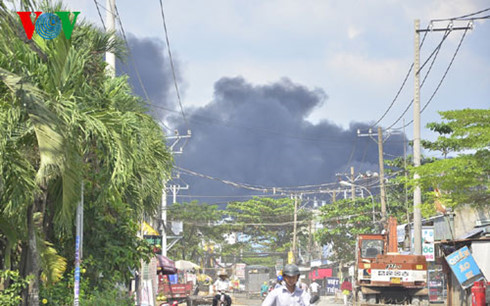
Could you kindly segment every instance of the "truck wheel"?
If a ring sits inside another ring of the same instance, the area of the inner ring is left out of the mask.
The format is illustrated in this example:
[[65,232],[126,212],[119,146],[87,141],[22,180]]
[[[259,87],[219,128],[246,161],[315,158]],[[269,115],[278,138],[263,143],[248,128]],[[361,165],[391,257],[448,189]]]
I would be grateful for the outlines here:
[[358,290],[360,291],[357,291],[356,295],[357,299],[356,300],[362,303],[365,303],[366,301],[366,299],[363,293],[361,292],[363,291]]
[[410,303],[414,306],[420,306],[421,304],[420,298],[416,296],[415,296],[413,297],[412,298],[412,303]]
[[376,304],[376,295],[374,294],[366,294],[365,297],[366,295],[366,300],[368,304]]
[[420,306],[429,306],[430,304],[430,303],[427,297],[421,297],[420,300]]

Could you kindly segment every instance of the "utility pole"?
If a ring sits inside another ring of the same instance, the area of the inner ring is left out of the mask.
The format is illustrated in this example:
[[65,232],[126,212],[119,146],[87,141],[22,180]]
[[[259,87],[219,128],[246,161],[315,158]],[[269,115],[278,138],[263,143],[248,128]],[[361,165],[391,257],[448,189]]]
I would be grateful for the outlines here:
[[[413,145],[413,152],[414,150],[413,159],[414,167],[420,166],[421,153],[420,150],[420,70],[420,41],[419,26],[420,22],[417,18],[415,21],[414,55],[414,91],[413,124],[414,128]],[[413,219],[414,225],[414,248],[413,253],[416,255],[422,255],[421,226],[421,211],[420,207],[421,203],[421,191],[420,186],[416,183],[414,190],[414,197],[413,201],[414,207],[414,215]],[[416,180],[420,177],[415,171],[414,178]]]
[[[113,34],[110,41],[114,41],[115,25],[115,0],[106,0],[106,32],[112,32]],[[106,52],[106,56],[107,70],[108,74],[113,77],[115,76],[115,54],[112,52]]]
[[[420,22],[417,18],[414,23],[415,24],[414,43],[414,93],[413,124],[414,128],[413,143],[413,162],[415,168],[420,166],[421,162],[421,147],[420,140],[421,136],[420,103],[420,32],[426,32],[445,31],[443,32],[458,30],[467,30],[472,29],[472,25],[465,27],[453,27],[451,20],[447,28],[444,28],[419,29],[420,25]],[[413,201],[414,207],[414,214],[413,218],[414,228],[414,247],[413,254],[418,255],[422,255],[422,239],[421,235],[422,233],[421,210],[421,191],[420,186],[416,183],[414,190],[414,197]],[[420,177],[416,171],[413,178],[416,180]]]
[[294,204],[293,231],[293,243],[292,247],[293,259],[293,263],[296,263],[296,247],[297,233],[296,235],[297,227],[297,212],[298,202],[297,195],[295,195],[294,198]]
[[76,226],[75,249],[75,260],[74,283],[74,306],[79,306],[80,289],[79,291],[80,279],[80,264],[83,256],[82,252],[83,246],[83,213],[84,195],[83,197],[84,189],[84,185],[82,180],[81,189],[81,197],[76,210]]
[[308,239],[307,254],[306,259],[307,257],[307,261],[311,262],[312,258],[312,227],[313,219],[309,221],[308,228]]
[[[172,204],[174,204],[178,201],[176,201],[177,192],[182,189],[189,189],[189,185],[183,186],[179,186],[175,184],[168,186],[165,184],[168,182],[164,182],[164,186],[162,192],[161,218],[161,224],[160,229],[162,237],[162,255],[167,256],[168,247],[166,230],[167,228],[167,188],[171,191],[173,196],[173,200]],[[173,140],[173,142],[169,148],[173,155],[179,154],[183,154],[183,149],[191,135],[191,130],[188,130],[186,135],[180,135],[176,129],[174,136],[167,136],[167,140]],[[187,140],[177,149],[177,144],[183,139]]]
[[[359,129],[357,132],[359,137],[368,136],[378,144],[378,153],[379,169],[380,191],[381,213],[381,223],[386,226],[387,217],[386,206],[386,193],[384,173],[384,167],[383,146],[383,142],[387,140],[394,132],[389,132],[385,140],[384,138],[382,128],[378,126],[376,135],[372,131],[370,128],[367,134],[362,134]],[[372,137],[377,135],[377,139]]]
[[380,191],[381,213],[381,221],[383,225],[385,224],[387,219],[386,212],[386,194],[385,189],[384,168],[383,147],[383,138],[382,131],[381,127],[378,127],[378,133],[377,131],[378,140],[379,166],[380,174],[379,172],[380,180]]
[[165,182],[164,183],[162,193],[162,204],[161,213],[162,225],[160,229],[160,230],[162,237],[162,244],[161,248],[162,254],[163,256],[167,256],[167,236],[166,232],[167,222],[167,193],[166,189]]
[[[354,184],[351,185],[351,197],[352,201],[355,201],[355,188]],[[352,184],[355,181],[354,174],[354,168],[352,165],[350,169],[351,173],[351,180]]]

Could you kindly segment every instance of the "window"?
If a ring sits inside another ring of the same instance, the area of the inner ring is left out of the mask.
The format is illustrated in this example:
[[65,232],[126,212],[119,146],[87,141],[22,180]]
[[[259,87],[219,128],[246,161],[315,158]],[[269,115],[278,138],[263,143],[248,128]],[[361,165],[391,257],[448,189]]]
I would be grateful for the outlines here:
[[384,241],[382,240],[362,240],[361,253],[361,257],[364,258],[374,258],[379,254],[383,254],[384,245]]

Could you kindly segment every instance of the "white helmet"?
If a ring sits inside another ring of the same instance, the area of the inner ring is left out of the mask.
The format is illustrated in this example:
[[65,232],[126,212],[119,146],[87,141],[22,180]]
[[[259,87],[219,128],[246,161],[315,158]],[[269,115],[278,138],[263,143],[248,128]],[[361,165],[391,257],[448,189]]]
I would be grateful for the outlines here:
[[222,269],[218,271],[218,276],[228,276],[226,269]]

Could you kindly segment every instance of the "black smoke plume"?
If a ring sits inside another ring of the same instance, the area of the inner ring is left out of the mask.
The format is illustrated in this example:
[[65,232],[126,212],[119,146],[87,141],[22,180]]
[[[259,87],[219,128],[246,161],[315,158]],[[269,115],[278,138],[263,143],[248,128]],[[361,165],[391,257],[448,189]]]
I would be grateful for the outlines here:
[[[240,77],[224,77],[215,82],[213,99],[199,108],[185,108],[187,121],[184,120],[176,103],[175,92],[171,90],[172,82],[168,59],[162,43],[146,39],[137,39],[133,37],[130,41],[131,55],[135,60],[149,95],[156,107],[172,108],[174,113],[159,109],[158,116],[184,135],[188,129],[192,129],[192,137],[187,143],[182,154],[175,156],[177,166],[220,179],[257,186],[274,187],[306,185],[333,182],[337,180],[337,173],[350,172],[350,167],[354,165],[356,173],[368,171],[378,172],[378,145],[368,137],[358,137],[357,129],[367,130],[369,123],[352,122],[347,130],[333,123],[335,119],[324,113],[325,120],[313,124],[307,120],[308,116],[322,105],[328,102],[328,96],[323,89],[306,87],[287,78],[268,84],[255,85]],[[226,197],[261,193],[231,186],[218,181],[190,175],[181,175],[181,179],[174,179],[179,185],[189,183],[190,189],[179,193],[178,202],[193,200],[189,195],[212,196],[195,198],[210,203],[225,203],[233,198]],[[403,151],[403,136],[393,136],[383,145],[387,155],[401,155]],[[134,72],[130,65],[130,80],[137,94],[143,95]],[[349,100],[344,104],[348,112]]]

